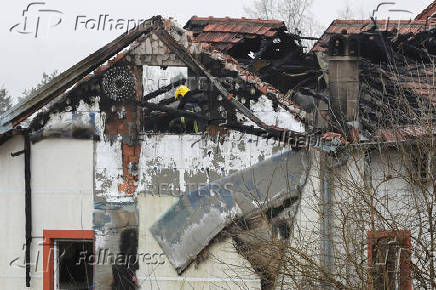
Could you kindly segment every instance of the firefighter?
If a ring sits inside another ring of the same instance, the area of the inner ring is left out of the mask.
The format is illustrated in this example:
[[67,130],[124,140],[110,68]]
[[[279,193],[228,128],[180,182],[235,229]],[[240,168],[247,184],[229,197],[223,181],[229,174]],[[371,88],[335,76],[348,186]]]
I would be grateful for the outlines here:
[[[206,96],[200,92],[193,92],[187,87],[183,85],[177,88],[175,92],[175,98],[179,103],[177,109],[191,112],[196,113],[201,113],[202,111],[201,106],[207,104],[207,96]],[[200,131],[200,127],[205,125],[198,121],[188,117],[181,117],[171,121],[169,126],[178,131],[189,132],[189,131],[197,133]]]

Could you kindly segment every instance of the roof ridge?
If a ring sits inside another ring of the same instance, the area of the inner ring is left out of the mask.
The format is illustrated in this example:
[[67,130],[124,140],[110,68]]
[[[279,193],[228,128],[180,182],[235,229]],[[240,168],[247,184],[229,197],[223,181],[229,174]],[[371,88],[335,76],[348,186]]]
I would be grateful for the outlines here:
[[[109,64],[110,65],[124,57],[126,53],[117,54],[132,44],[143,35],[152,33],[157,33],[157,37],[182,60],[186,65],[199,72],[199,74],[205,74],[212,83],[225,96],[231,96],[221,83],[214,80],[212,75],[206,71],[201,61],[195,59],[192,54],[194,48],[198,46],[189,35],[182,41],[178,29],[182,30],[171,19],[165,19],[160,16],[155,16],[143,22],[141,29],[133,30],[125,33],[115,39],[63,72],[23,101],[12,108],[0,117],[0,138],[4,134],[15,128],[21,122],[56,98],[61,95],[69,89],[73,89],[80,81],[88,81],[89,79],[107,69]],[[245,81],[256,78],[259,89],[267,93],[272,93],[276,95],[279,102],[283,102],[279,91],[269,83],[265,83],[255,74],[251,75],[239,66],[237,61],[229,56],[221,52],[221,54],[225,59],[224,65],[233,63],[235,69],[240,73],[239,77]],[[236,100],[229,98],[230,102],[247,117],[261,127],[265,129],[272,129],[254,115],[251,111]],[[286,108],[301,117],[304,112],[289,103]],[[208,48],[201,52],[208,54],[213,58],[213,53],[207,50],[211,48],[209,45],[200,44],[202,48]],[[175,37],[180,36],[178,41]],[[192,33],[184,30],[188,34]],[[193,45],[191,48],[189,42]],[[93,75],[88,75],[93,72]]]
[[211,16],[207,17],[201,17],[194,15],[187,21],[211,21],[224,22],[228,21],[239,22],[245,22],[263,24],[267,24],[284,25],[284,21],[276,19],[247,18],[243,17],[239,18],[235,18],[227,16],[225,17],[215,17]]
[[[342,30],[346,29],[348,34],[355,34],[363,31],[373,23],[373,20],[369,19],[353,19],[349,20],[343,19],[334,19],[330,25],[323,33],[319,40],[315,43],[311,50],[312,52],[319,51],[326,51],[325,47],[322,47],[322,44],[326,42],[331,34],[341,33]],[[399,30],[400,33],[405,33],[409,32],[416,33],[426,30],[430,24],[434,25],[436,21],[431,21],[419,19],[409,20],[393,19],[379,19],[375,21],[379,28],[380,29],[386,29],[390,30],[395,28]]]
[[162,27],[163,18],[159,15],[146,20],[136,28],[124,33],[69,68],[63,72],[39,89],[4,113],[0,117],[0,136],[11,130],[30,115],[73,86],[78,82],[112,58],[132,43],[139,37],[157,27]]
[[420,13],[415,17],[415,20],[427,20],[428,17],[430,17],[429,12],[432,12],[433,15],[436,11],[436,1],[435,1],[430,4]]

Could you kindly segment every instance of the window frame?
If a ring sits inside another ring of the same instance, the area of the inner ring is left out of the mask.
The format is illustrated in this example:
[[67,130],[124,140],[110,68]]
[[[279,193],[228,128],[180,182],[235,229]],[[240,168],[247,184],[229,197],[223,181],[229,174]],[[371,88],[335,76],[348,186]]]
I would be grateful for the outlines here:
[[[374,247],[377,241],[377,240],[385,238],[398,238],[399,240],[400,248],[405,249],[408,253],[407,259],[401,261],[400,266],[400,281],[398,281],[400,290],[412,290],[411,267],[411,230],[379,230],[377,231],[367,231],[368,243],[368,267],[370,272],[374,264],[373,263]],[[368,279],[368,289],[374,289],[372,279]]]
[[94,246],[95,239],[93,230],[43,230],[43,240],[44,238],[43,247],[43,290],[54,290],[54,259],[55,253],[54,244],[55,240],[92,240]]

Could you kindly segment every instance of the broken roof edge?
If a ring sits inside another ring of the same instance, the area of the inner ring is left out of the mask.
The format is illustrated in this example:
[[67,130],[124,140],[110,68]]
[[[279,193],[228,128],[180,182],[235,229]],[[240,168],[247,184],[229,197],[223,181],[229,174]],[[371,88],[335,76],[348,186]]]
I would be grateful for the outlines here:
[[196,15],[194,15],[187,21],[183,28],[185,29],[195,21],[211,23],[220,23],[227,22],[231,21],[241,23],[254,24],[271,25],[272,27],[281,26],[285,26],[285,25],[284,21],[280,20],[271,19],[251,18],[247,18],[243,17],[239,18],[234,18],[226,16],[227,17],[215,17],[211,16],[207,17],[200,17]]
[[254,73],[247,70],[243,68],[239,65],[238,61],[229,55],[215,49],[211,52],[209,54],[213,59],[221,61],[225,68],[230,70],[237,71],[238,75],[240,79],[246,82],[254,85],[257,91],[266,96],[269,97],[272,95],[276,98],[280,106],[284,109],[291,113],[300,121],[305,120],[307,113],[296,105],[282,93],[270,83],[263,81]]
[[12,129],[35,112],[41,108],[57,96],[61,94],[71,87],[81,79],[103,64],[116,54],[125,48],[139,37],[157,27],[162,27],[163,19],[161,16],[155,16],[143,22],[143,23],[136,28],[126,32],[90,55],[63,72],[48,83],[36,91],[28,97],[4,113],[0,117],[0,136]]
[[[199,73],[205,75],[218,90],[222,94],[228,98],[230,103],[237,108],[240,112],[253,121],[260,127],[268,131],[274,131],[279,134],[290,130],[267,125],[255,116],[251,111],[236,100],[204,67],[200,61],[194,58],[185,46],[175,40],[174,33],[178,34],[187,32],[170,19],[166,20],[160,16],[155,16],[143,22],[138,29],[127,32],[118,37],[55,78],[24,100],[0,116],[0,137],[14,128],[23,121],[58,97],[73,89],[81,81],[87,81],[93,77],[89,74],[94,71],[94,75],[103,71],[132,51],[136,45],[135,41],[153,30],[163,42],[188,66]],[[207,54],[213,58],[219,57],[223,65],[231,64],[234,70],[238,71],[238,77],[249,83],[254,83],[257,90],[266,95],[272,94],[284,109],[294,114],[298,123],[305,119],[305,112],[298,108],[289,100],[285,100],[282,94],[270,84],[264,82],[254,74],[240,67],[238,63],[228,55],[216,50],[211,51],[211,46],[202,47],[201,52]],[[112,62],[111,59],[114,55],[129,46],[133,45],[126,54],[118,54]],[[188,42],[193,43],[189,36]],[[109,65],[104,65],[107,61]]]
[[[218,81],[214,77],[204,66],[203,64],[190,53],[178,42],[174,39],[170,32],[164,29],[155,32],[160,40],[171,50],[188,66],[195,72],[205,76],[221,95],[227,98],[227,99],[236,109],[261,128],[279,135],[290,130],[289,129],[281,128],[274,126],[267,125],[261,120],[250,110],[241,103]],[[214,58],[214,55],[220,55],[225,59],[218,59],[225,65],[231,60],[239,72],[245,71],[244,72],[249,73],[240,67],[237,63],[237,61],[230,56],[223,53],[217,50],[210,52],[202,51]],[[264,84],[266,86],[261,88],[267,95],[268,92],[267,83],[262,82],[258,77],[250,73],[252,76],[258,78],[260,83]],[[283,97],[276,95],[277,99],[281,104],[284,109],[286,109],[283,102]],[[303,111],[295,107],[294,113],[301,112]],[[269,88],[274,88],[275,92],[280,92],[269,84]]]
[[415,20],[426,20],[431,17],[436,13],[436,1],[435,1],[430,4],[422,11],[415,17]]
[[338,19],[334,19],[327,28],[323,31],[322,35],[320,35],[319,39],[315,42],[310,51],[310,52],[314,52],[323,51],[319,49],[316,48],[319,47],[321,48],[321,41],[322,41],[324,36],[328,33],[327,31],[333,26]]
[[[361,25],[358,33],[364,32],[364,28],[374,23],[373,19],[334,19],[328,27],[328,28],[324,30],[319,40],[315,43],[311,49],[311,52],[323,52],[327,50],[326,48],[322,46],[326,40],[327,35],[338,34],[342,32],[333,30],[338,27],[344,29],[342,30],[347,30],[347,34],[356,34],[355,32],[351,32],[346,28]],[[377,26],[381,28],[383,24],[386,30],[389,27],[395,28],[401,25],[409,25],[411,27],[422,27],[424,28],[434,26],[436,22],[435,20],[431,21],[419,19],[408,19],[410,20],[402,19],[377,19],[375,21]]]

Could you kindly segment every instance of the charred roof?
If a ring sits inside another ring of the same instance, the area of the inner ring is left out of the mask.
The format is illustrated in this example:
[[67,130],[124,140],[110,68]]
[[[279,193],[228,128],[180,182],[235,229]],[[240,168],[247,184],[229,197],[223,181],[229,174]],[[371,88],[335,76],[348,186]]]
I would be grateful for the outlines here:
[[419,14],[416,16],[415,20],[428,20],[429,18],[433,18],[435,13],[436,13],[436,1],[434,1],[425,9]]
[[313,46],[312,51],[321,51],[326,52],[328,47],[328,43],[332,35],[340,33],[353,34],[358,34],[378,30],[382,32],[394,32],[395,34],[406,35],[411,33],[414,34],[432,29],[436,23],[435,21],[417,20],[394,20],[390,19],[384,20],[378,20],[374,21],[370,19],[362,20],[347,20],[335,19],[324,32],[319,41]]

